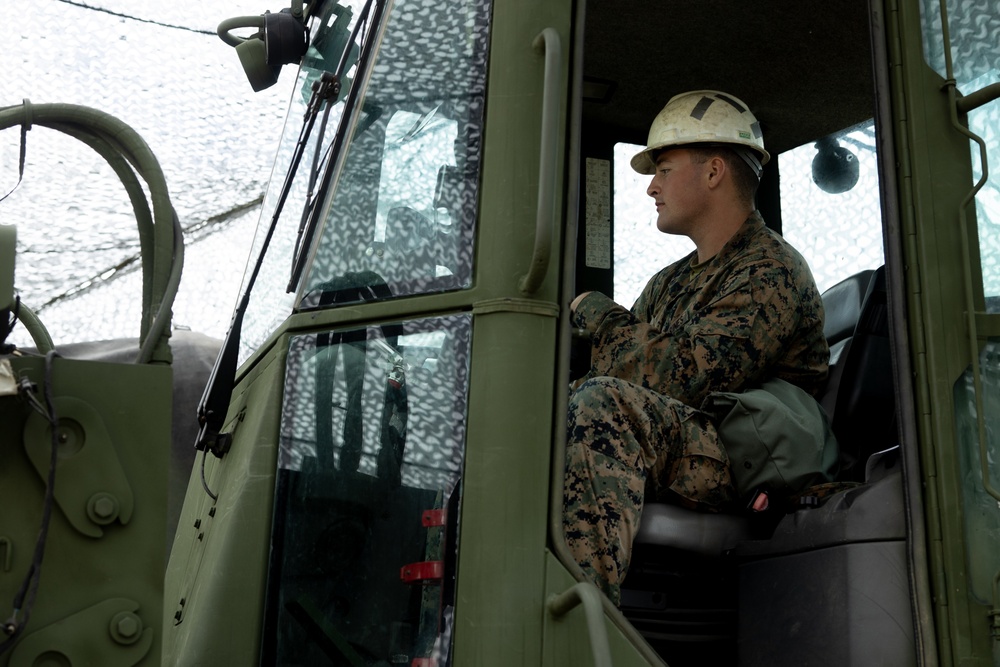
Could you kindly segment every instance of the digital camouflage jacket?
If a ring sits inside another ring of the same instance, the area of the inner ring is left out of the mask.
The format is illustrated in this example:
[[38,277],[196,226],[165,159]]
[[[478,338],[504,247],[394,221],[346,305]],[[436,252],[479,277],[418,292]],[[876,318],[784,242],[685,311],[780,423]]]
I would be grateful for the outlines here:
[[574,313],[574,325],[589,330],[592,341],[591,370],[587,377],[611,376],[637,384],[697,408],[711,392],[739,392],[775,376],[797,385],[816,396],[822,391],[827,376],[829,352],[823,332],[823,304],[809,267],[800,254],[775,232],[767,228],[756,211],[715,257],[698,266],[696,252],[663,269],[651,278],[630,312],[601,293],[592,293],[583,299]]

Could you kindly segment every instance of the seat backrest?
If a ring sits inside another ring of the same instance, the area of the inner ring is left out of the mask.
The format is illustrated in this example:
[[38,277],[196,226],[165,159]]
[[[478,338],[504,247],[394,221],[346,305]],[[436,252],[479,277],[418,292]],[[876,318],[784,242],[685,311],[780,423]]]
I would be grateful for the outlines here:
[[[894,445],[895,411],[891,367],[884,268],[859,272],[830,288],[822,295],[825,313],[824,333],[831,348],[831,368],[830,379],[821,402],[829,415],[841,450],[841,471],[838,480],[863,481],[868,456]],[[705,555],[717,555],[751,537],[753,527],[745,515],[699,513],[679,507],[650,502],[646,504],[634,542],[669,547]]]
[[844,366],[839,362],[850,342],[861,316],[861,310],[874,270],[864,270],[845,279],[825,291],[822,295],[824,307],[824,334],[830,348],[829,373],[826,389],[820,398],[820,402],[832,421],[835,412],[837,395]]
[[844,347],[853,335],[861,314],[862,307],[874,270],[869,269],[857,273],[829,288],[822,295],[825,315],[824,324],[824,333],[831,350],[830,365],[835,365],[839,359]]
[[[841,472],[838,478],[845,481],[864,481],[865,464],[869,456],[896,444],[895,427],[895,407],[885,270],[882,266],[870,274],[852,336],[830,343],[838,347],[836,359],[831,353],[831,375],[822,402],[828,413],[841,450]],[[834,302],[832,311],[836,320],[850,308],[838,303],[839,296]],[[847,280],[864,280],[863,273]],[[828,298],[824,293],[824,304],[827,308]]]

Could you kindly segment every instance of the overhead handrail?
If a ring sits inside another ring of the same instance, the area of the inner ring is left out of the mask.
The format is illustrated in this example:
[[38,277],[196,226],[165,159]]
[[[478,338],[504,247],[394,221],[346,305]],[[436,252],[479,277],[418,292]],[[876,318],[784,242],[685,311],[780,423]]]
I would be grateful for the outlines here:
[[519,282],[519,288],[522,293],[528,295],[535,293],[543,282],[550,262],[553,231],[556,215],[555,211],[559,114],[560,90],[559,86],[562,67],[562,48],[558,33],[552,28],[546,28],[533,40],[532,48],[545,54],[545,63],[543,85],[542,116],[538,195],[534,249],[529,269]]

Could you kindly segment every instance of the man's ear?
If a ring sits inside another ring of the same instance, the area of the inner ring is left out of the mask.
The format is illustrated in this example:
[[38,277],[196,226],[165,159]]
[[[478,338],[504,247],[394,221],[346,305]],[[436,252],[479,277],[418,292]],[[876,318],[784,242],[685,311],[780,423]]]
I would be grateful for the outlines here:
[[718,187],[723,180],[728,171],[728,165],[722,156],[713,156],[705,163],[705,174],[708,186],[711,189]]

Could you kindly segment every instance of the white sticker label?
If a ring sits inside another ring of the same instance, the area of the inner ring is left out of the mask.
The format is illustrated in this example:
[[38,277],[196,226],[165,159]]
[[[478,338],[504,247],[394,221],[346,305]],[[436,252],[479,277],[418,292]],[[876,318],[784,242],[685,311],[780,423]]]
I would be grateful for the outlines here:
[[586,184],[585,237],[586,247],[585,262],[588,267],[604,269],[611,269],[611,215],[610,160],[586,158]]

